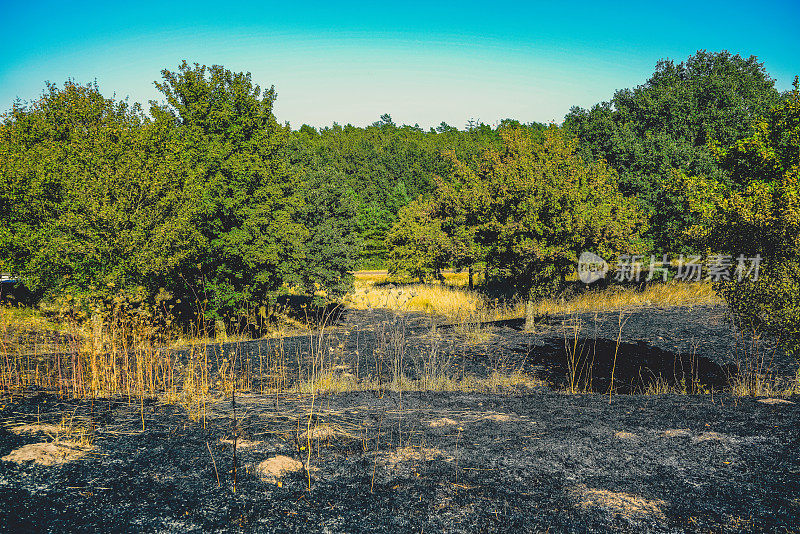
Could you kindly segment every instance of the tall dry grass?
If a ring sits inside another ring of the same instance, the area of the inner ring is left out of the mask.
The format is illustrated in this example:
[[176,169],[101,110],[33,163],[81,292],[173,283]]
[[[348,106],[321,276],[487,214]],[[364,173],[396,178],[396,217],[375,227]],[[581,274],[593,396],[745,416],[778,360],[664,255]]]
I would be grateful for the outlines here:
[[[356,273],[355,289],[346,299],[346,304],[357,309],[382,308],[404,311],[422,312],[441,315],[454,320],[471,315],[485,316],[489,320],[525,317],[525,306],[520,300],[502,304],[486,299],[481,292],[467,289],[467,273],[444,273],[445,283],[395,285],[389,283],[388,274],[370,273]],[[562,295],[543,299],[533,303],[534,315],[565,314],[600,311],[616,311],[639,307],[657,306],[661,307],[711,305],[725,304],[714,292],[710,282],[674,282],[650,284],[642,290],[634,287],[615,286],[578,293],[566,293]]]
[[545,299],[532,303],[534,315],[568,314],[590,312],[613,312],[635,308],[711,305],[723,304],[722,300],[716,295],[710,283],[706,282],[671,282],[650,285],[642,290],[631,287],[614,286],[604,289],[592,290],[578,294]]
[[[314,395],[355,390],[403,391],[510,391],[519,386],[535,387],[543,384],[534,376],[496,364],[488,377],[465,376],[453,366],[454,354],[441,351],[433,342],[428,352],[409,353],[402,313],[394,324],[384,323],[376,328],[377,346],[369,374],[359,371],[362,355],[345,352],[344,346],[325,325],[302,324],[309,338],[310,354],[289,353],[282,342],[287,331],[278,329],[269,343],[258,343],[258,352],[242,359],[239,345],[246,340],[243,332],[229,332],[230,343],[220,344],[202,331],[177,334],[152,317],[128,313],[122,308],[109,310],[104,319],[65,317],[54,319],[31,310],[0,306],[0,393],[15,395],[35,387],[72,397],[123,397],[132,402],[154,397],[185,406],[193,417],[204,417],[208,403],[243,391],[273,396],[277,405],[282,394]],[[445,317],[466,344],[483,342],[493,335],[490,321],[524,317],[525,305],[519,301],[505,304],[489,300],[479,292],[444,284],[388,285],[377,279],[357,280],[356,291],[348,297],[348,306],[360,308],[388,308],[400,311],[417,311]],[[533,303],[537,314],[616,310],[650,306],[681,306],[719,303],[708,284],[676,284],[653,285],[642,291],[615,288]],[[753,365],[734,382],[734,393],[759,395],[779,392],[769,381],[763,363]],[[432,334],[440,320],[431,316]],[[578,384],[575,389],[585,389],[586,384]]]
[[377,284],[357,278],[354,291],[345,298],[345,305],[357,309],[375,309],[380,308],[410,312],[419,312],[443,316],[456,323],[464,321],[489,321],[520,317],[524,315],[524,304],[516,302],[506,303],[491,301],[478,291],[470,290],[463,286],[444,284],[413,284],[407,285]]

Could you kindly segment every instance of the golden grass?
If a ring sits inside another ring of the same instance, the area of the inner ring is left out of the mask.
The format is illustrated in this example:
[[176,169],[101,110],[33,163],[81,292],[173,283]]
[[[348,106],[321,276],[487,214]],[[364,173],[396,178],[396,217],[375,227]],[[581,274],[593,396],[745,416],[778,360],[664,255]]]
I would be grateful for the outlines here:
[[[357,285],[366,285],[385,284],[392,281],[391,277],[385,271],[356,271],[354,274]],[[464,287],[468,286],[468,272],[462,272],[454,273],[446,272],[443,275],[446,285],[460,287]],[[472,279],[477,284],[482,277],[475,274]]]
[[[525,316],[525,304],[520,301],[505,305],[490,301],[477,291],[466,289],[467,273],[451,273],[445,275],[446,283],[416,284],[394,286],[383,284],[388,278],[385,274],[356,274],[355,290],[345,299],[346,305],[356,309],[384,308],[400,311],[421,312],[444,316],[459,323],[519,318]],[[708,282],[671,282],[664,284],[653,284],[641,291],[631,287],[612,287],[600,290],[592,290],[576,295],[548,298],[533,303],[533,316],[590,312],[616,311],[655,306],[660,307],[709,305],[723,304]]]
[[800,370],[794,379],[745,372],[731,378],[730,391],[733,396],[740,397],[760,397],[769,399],[790,397],[796,394],[800,394]]
[[6,330],[7,329],[16,332],[41,332],[45,331],[62,332],[68,330],[68,326],[62,322],[54,321],[39,311],[28,307],[0,305],[0,329]]
[[[0,310],[0,390],[13,394],[34,386],[74,397],[100,397],[157,398],[184,406],[192,419],[205,418],[207,402],[239,392],[319,394],[367,390],[396,391],[451,391],[513,393],[522,388],[536,388],[547,385],[534,376],[508,369],[497,370],[487,377],[454,375],[435,354],[427,355],[418,380],[403,376],[402,356],[388,357],[384,363],[392,378],[359,377],[343,371],[325,354],[312,354],[310,361],[298,362],[298,376],[291,387],[283,345],[252,358],[238,359],[231,345],[208,351],[206,346],[217,341],[196,335],[180,342],[188,348],[183,357],[160,347],[174,347],[175,339],[159,334],[153,324],[115,315],[106,322],[55,321],[40,311],[4,306]],[[490,300],[479,292],[467,289],[467,273],[448,273],[444,284],[385,285],[386,274],[356,273],[356,288],[345,303],[352,308],[387,308],[399,311],[422,312],[446,317],[455,331],[468,344],[485,343],[496,333],[489,321],[525,317],[525,302],[517,301],[506,304]],[[707,283],[654,284],[643,291],[615,287],[587,292],[566,298],[553,298],[534,303],[534,315],[597,311],[613,311],[652,306],[686,306],[721,303]],[[753,374],[741,376],[732,388],[734,395],[784,397],[800,391],[800,380],[778,384],[761,379],[768,375],[759,364]],[[676,393],[679,388],[663,382],[652,384],[643,394]],[[403,333],[385,332],[387,349],[404,345]],[[322,347],[326,329],[312,330],[299,324],[291,327],[305,327],[313,340],[312,346]],[[227,340],[240,342],[246,338],[234,331]],[[288,322],[283,322],[274,335],[285,335]]]
[[592,290],[572,297],[550,298],[533,303],[533,315],[566,314],[590,312],[619,311],[633,308],[711,305],[724,304],[714,292],[709,282],[671,282],[664,284],[654,284],[639,292],[635,288],[612,287],[601,290]]
[[485,299],[478,293],[443,285],[423,284],[418,284],[398,286],[379,286],[357,283],[354,291],[347,299],[347,305],[357,309],[384,308],[402,311],[415,311],[454,317],[460,315],[473,313],[486,308]]
[[576,499],[578,507],[585,509],[597,508],[606,510],[612,514],[617,515],[629,520],[654,519],[662,521],[666,519],[663,510],[667,505],[665,501],[658,499],[647,499],[639,495],[622,492],[615,492],[608,490],[579,486],[573,490],[573,494]]
[[520,317],[524,316],[524,304],[519,303],[505,304],[490,301],[479,292],[448,284],[417,284],[393,286],[387,285],[377,285],[371,282],[357,279],[354,291],[346,297],[345,304],[349,307],[357,309],[372,309],[381,308],[399,311],[420,312],[443,316],[456,323],[475,323]]

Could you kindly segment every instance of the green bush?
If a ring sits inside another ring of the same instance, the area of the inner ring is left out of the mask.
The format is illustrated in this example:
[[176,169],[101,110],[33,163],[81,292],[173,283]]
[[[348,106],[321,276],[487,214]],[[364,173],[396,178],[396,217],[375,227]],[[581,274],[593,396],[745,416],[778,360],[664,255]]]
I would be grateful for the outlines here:
[[715,285],[728,304],[741,326],[775,336],[791,353],[800,354],[800,229],[800,97],[796,78],[794,89],[783,101],[754,123],[753,135],[716,152],[722,167],[727,173],[727,180],[717,181],[704,177],[683,177],[692,199],[692,208],[700,217],[701,222],[690,230],[690,235],[711,251],[727,253],[735,258],[741,256],[748,258],[761,257],[758,276],[734,276]]

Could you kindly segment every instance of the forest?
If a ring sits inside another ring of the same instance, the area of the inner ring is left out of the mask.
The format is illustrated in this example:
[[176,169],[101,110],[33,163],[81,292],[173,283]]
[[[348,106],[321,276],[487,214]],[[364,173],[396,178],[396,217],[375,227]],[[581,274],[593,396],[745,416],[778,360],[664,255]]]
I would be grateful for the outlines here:
[[184,62],[175,70],[164,69],[155,84],[163,98],[147,106],[103,96],[97,84],[48,84],[38,101],[12,103],[0,126],[0,272],[13,273],[40,299],[71,301],[76,308],[109,308],[122,299],[132,308],[163,308],[185,316],[201,312],[211,319],[268,310],[280,295],[300,293],[331,301],[350,291],[356,269],[387,269],[395,281],[434,280],[447,268],[483,274],[483,284],[503,287],[518,295],[547,295],[559,290],[574,272],[579,253],[588,250],[608,259],[624,254],[652,255],[705,252],[764,257],[759,280],[721,280],[715,287],[739,318],[793,345],[800,337],[800,240],[800,103],[797,87],[782,94],[760,61],[724,52],[699,51],[683,61],[661,60],[644,84],[620,90],[588,109],[573,106],[561,124],[522,123],[509,118],[491,126],[471,119],[465,126],[440,125],[431,129],[395,124],[388,112],[367,127],[336,124],[322,128],[284,123],[273,112],[278,90],[252,81],[250,74]]

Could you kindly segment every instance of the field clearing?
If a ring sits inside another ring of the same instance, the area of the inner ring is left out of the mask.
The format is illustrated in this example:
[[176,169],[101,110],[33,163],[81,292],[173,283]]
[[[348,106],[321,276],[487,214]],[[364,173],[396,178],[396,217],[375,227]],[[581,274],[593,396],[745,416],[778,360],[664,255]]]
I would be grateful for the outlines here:
[[[356,309],[369,309],[382,308],[400,311],[419,312],[442,315],[453,321],[493,321],[526,317],[526,306],[523,300],[503,301],[487,299],[479,290],[467,290],[467,273],[445,273],[445,283],[389,284],[388,274],[372,271],[355,273],[356,278],[354,291],[346,297],[345,304]],[[650,307],[666,307],[724,305],[723,301],[715,294],[709,282],[671,282],[647,285],[643,290],[634,287],[612,286],[607,288],[586,290],[578,285],[580,292],[534,301],[528,312],[535,316],[580,313],[599,311],[605,312]]]

